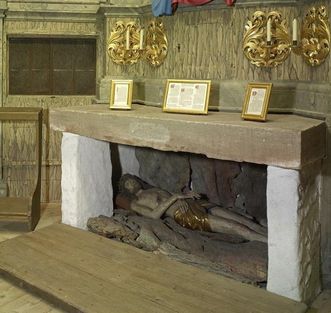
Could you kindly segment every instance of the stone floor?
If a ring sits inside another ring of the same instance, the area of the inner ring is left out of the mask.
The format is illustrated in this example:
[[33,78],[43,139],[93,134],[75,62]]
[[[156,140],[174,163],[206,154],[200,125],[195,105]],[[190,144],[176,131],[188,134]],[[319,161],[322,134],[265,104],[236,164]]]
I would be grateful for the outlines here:
[[[55,308],[49,303],[33,295],[18,287],[13,285],[5,280],[0,279],[0,313],[63,313],[64,311]],[[38,225],[37,229],[45,227],[54,223],[60,222],[61,217],[60,206],[59,204],[48,204],[43,206],[42,216]],[[325,290],[316,300],[312,305],[310,309],[307,313],[331,313],[331,290]],[[0,241],[3,241],[21,234],[27,230],[21,225],[14,225],[2,222],[0,224]]]

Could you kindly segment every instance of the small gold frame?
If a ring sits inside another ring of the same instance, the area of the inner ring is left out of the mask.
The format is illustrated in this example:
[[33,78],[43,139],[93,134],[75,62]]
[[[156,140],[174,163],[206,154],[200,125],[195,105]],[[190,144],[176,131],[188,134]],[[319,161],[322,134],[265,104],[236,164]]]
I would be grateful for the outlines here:
[[111,85],[110,105],[110,109],[130,110],[132,106],[132,99],[133,81],[131,80],[112,80]]
[[249,83],[247,86],[244,104],[241,116],[242,118],[247,120],[266,121],[271,91],[272,87],[272,83]]
[[164,112],[184,113],[195,114],[208,114],[208,108],[211,80],[186,80],[168,79],[166,83],[166,87],[164,96],[163,107]]

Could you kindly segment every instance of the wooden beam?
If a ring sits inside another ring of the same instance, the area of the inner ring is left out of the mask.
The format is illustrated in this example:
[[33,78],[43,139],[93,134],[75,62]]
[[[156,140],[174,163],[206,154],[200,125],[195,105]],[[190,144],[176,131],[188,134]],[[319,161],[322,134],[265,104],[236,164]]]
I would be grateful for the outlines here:
[[4,107],[0,108],[0,120],[5,121],[37,121],[39,120],[42,109],[38,108],[17,108],[7,107]]

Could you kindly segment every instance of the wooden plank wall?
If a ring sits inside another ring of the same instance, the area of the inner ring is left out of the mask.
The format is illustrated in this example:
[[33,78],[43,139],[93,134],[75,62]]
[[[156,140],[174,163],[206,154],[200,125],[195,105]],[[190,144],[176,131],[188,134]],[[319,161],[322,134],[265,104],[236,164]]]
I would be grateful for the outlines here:
[[[267,11],[276,10],[282,12],[289,25],[294,17],[303,17],[308,6],[268,6],[264,7],[239,7],[209,10],[200,8],[193,11],[178,11],[174,16],[162,18],[166,26],[169,43],[169,49],[168,56],[164,64],[158,68],[154,68],[145,62],[130,66],[119,66],[111,62],[103,48],[106,44],[101,33],[105,30],[107,39],[110,30],[118,20],[130,20],[134,18],[126,18],[110,17],[104,30],[102,24],[87,22],[80,23],[18,20],[5,20],[4,47],[6,46],[6,36],[11,34],[18,35],[51,35],[61,36],[94,35],[98,34],[99,42],[97,46],[97,65],[98,77],[105,75],[117,77],[157,79],[168,78],[211,79],[215,80],[302,81],[330,82],[331,74],[330,68],[331,64],[330,58],[321,66],[317,68],[312,68],[304,63],[302,58],[293,54],[284,64],[274,69],[260,69],[250,64],[243,54],[242,49],[242,39],[246,20],[258,9]],[[30,194],[34,177],[31,161],[34,150],[32,145],[33,129],[25,123],[16,125],[4,126],[4,174],[8,181],[11,195],[25,195]],[[60,145],[61,135],[50,130],[48,124],[48,114],[46,110],[44,120],[42,188],[42,202],[49,202],[60,201],[60,186],[61,170]],[[68,97],[4,96],[4,106],[39,106],[46,108],[60,106],[82,105],[91,104],[91,97]],[[152,15],[141,17],[141,22],[144,26],[152,19]],[[326,5],[331,13],[331,5],[330,0],[312,2]],[[4,74],[4,94],[6,95],[7,78]],[[18,141],[20,145],[14,146],[14,140]],[[4,62],[4,73],[6,73],[6,62]],[[6,60],[6,50],[4,50],[4,60]]]
[[[274,69],[261,69],[251,65],[242,52],[242,40],[244,32],[244,26],[248,18],[258,9],[267,12],[274,10],[281,12],[286,19],[291,32],[292,19],[296,16],[300,21],[304,16],[308,6],[279,6],[253,7],[239,7],[209,10],[198,9],[190,12],[176,12],[175,16],[166,17],[162,18],[166,28],[169,42],[168,56],[164,64],[157,68],[153,68],[145,62],[139,62],[135,65],[129,66],[117,66],[107,58],[107,73],[112,76],[155,78],[176,78],[230,80],[258,80],[262,81],[275,80],[284,80],[326,82],[330,80],[330,59],[320,67],[314,68],[306,65],[301,57],[294,54],[282,65]],[[313,6],[314,3],[326,5],[331,15],[331,5],[329,0],[325,1],[311,1]],[[147,25],[152,16],[141,18],[142,25]],[[115,17],[109,20],[109,28],[112,28],[115,23],[119,19]]]
[[[4,106],[15,107],[41,107],[44,109],[43,126],[43,154],[42,177],[42,193],[41,198],[42,202],[57,202],[61,200],[61,141],[62,135],[51,130],[48,121],[48,108],[53,107],[59,107],[85,105],[91,104],[92,99],[96,96],[14,96],[8,95],[8,49],[3,49],[3,66],[4,80],[3,84]],[[8,183],[10,196],[30,196],[35,185],[36,173],[34,165],[35,129],[33,124],[29,123],[5,123],[3,126],[3,137],[4,177]],[[25,18],[10,17],[10,12],[5,19],[4,26],[3,46],[8,47],[8,37],[12,36],[75,37],[89,36],[100,40],[99,32],[98,30],[100,26],[97,22],[90,19],[75,20],[71,17],[58,18],[54,20],[46,20],[42,16],[38,18],[38,12],[30,20],[27,14]],[[101,58],[97,58],[97,76],[101,75]],[[100,45],[97,43],[98,55],[102,55],[100,51]]]
[[[264,81],[281,82],[283,86],[289,82],[294,86],[298,86],[293,103],[285,98],[283,109],[292,104],[300,113],[313,116],[325,117],[328,127],[328,142],[331,141],[330,87],[331,75],[331,55],[322,66],[314,68],[305,64],[302,58],[293,53],[283,64],[274,69],[260,69],[250,63],[243,54],[242,47],[242,40],[246,21],[257,10],[268,12],[276,10],[282,13],[290,27],[294,16],[301,22],[310,6],[325,5],[328,12],[330,22],[331,10],[331,0],[308,0],[299,2],[298,6],[285,4],[286,1],[277,1],[283,5],[238,7],[206,11],[200,9],[190,12],[177,12],[175,16],[162,18],[166,27],[169,41],[168,55],[164,64],[155,69],[145,62],[140,62],[136,65],[130,66],[115,66],[108,58],[106,68],[108,75],[118,77],[156,79],[179,78],[219,80],[221,85],[222,80],[243,82],[250,81]],[[329,144],[327,159],[323,163],[322,175],[321,224],[321,243],[323,278],[325,286],[331,289],[331,231],[329,223],[331,219],[331,198],[330,194],[331,186],[331,149]],[[118,19],[114,17],[109,22],[108,27],[112,27]],[[146,25],[152,16],[142,18],[142,24]],[[233,104],[229,104],[225,107],[229,108]]]
[[[33,123],[24,122],[16,123],[7,122],[3,124],[3,154],[4,178],[7,179],[10,195],[15,196],[28,196],[32,194],[35,183],[36,176],[35,159],[35,137],[36,131]],[[91,103],[92,97],[45,97],[42,102],[39,97],[12,96],[7,98],[6,106],[18,106],[22,107],[33,106],[40,106],[44,108],[43,129],[43,155],[42,178],[42,202],[56,202],[61,200],[61,141],[62,135],[50,129],[48,121],[48,108],[53,107],[79,105],[87,105]]]

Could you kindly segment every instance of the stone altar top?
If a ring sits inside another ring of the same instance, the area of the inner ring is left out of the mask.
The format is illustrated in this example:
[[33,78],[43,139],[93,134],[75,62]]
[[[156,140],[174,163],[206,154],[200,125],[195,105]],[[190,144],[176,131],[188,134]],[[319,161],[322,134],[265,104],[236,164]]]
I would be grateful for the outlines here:
[[68,132],[105,141],[134,146],[148,147],[165,151],[179,151],[203,154],[210,158],[257,163],[295,169],[299,169],[308,164],[324,157],[326,152],[326,127],[323,121],[294,115],[276,114],[269,114],[267,122],[255,122],[242,120],[239,113],[219,112],[211,112],[207,115],[195,115],[168,113],[164,113],[161,108],[141,105],[134,105],[131,111],[110,110],[107,105],[90,105],[86,106],[59,108],[50,110],[50,124],[52,129],[64,132]]

